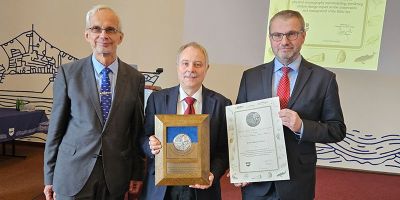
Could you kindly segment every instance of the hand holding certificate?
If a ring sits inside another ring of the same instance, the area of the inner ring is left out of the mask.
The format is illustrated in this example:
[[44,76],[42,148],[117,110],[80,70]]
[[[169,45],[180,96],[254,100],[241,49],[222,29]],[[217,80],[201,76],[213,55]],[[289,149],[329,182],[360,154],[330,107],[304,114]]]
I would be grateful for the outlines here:
[[280,108],[279,103],[279,99],[276,97],[234,105],[226,107],[226,114],[228,131],[230,170],[231,183],[252,182],[283,180],[289,180],[289,173],[282,122],[278,115]]

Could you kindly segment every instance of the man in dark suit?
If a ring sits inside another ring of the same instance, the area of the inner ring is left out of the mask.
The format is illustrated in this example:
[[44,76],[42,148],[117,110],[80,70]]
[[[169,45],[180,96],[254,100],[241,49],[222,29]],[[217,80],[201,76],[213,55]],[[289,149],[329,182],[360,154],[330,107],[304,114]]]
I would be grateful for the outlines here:
[[[338,86],[335,78],[335,74],[319,66],[308,62],[299,54],[306,35],[304,24],[304,20],[300,13],[290,10],[285,10],[274,15],[269,24],[269,36],[272,49],[275,55],[275,59],[268,63],[246,70],[243,74],[236,103],[241,103],[268,98],[275,96],[279,96],[281,103],[281,110],[279,116],[283,123],[290,177],[290,180],[280,181],[249,183],[240,183],[235,185],[242,188],[242,195],[244,200],[309,200],[314,199],[315,187],[315,172],[317,157],[315,143],[339,142],[345,137],[346,131],[338,91]],[[286,77],[284,70],[288,72]]]
[[[209,66],[207,52],[202,46],[196,43],[192,42],[181,47],[178,53],[177,64],[178,79],[180,84],[177,86],[152,93],[148,98],[145,117],[145,135],[143,138],[142,147],[146,154],[148,163],[147,168],[147,172],[141,199],[152,200],[189,200],[193,199],[206,200],[216,200],[221,199],[220,182],[220,178],[224,173],[228,167],[227,138],[225,111],[226,106],[231,105],[231,101],[220,94],[206,88],[202,84]],[[184,114],[184,111],[189,107],[185,100],[187,97],[196,99],[193,107],[196,114],[208,114],[210,121],[210,166],[209,185],[171,186],[155,186],[155,171],[154,156],[160,152],[161,147],[161,143],[154,135],[154,115],[159,114]]]
[[122,42],[123,36],[119,19],[115,12],[111,8],[104,6],[96,6],[87,13],[85,37],[92,47],[93,55],[59,67],[54,85],[54,94],[50,125],[47,137],[44,157],[44,176],[45,186],[44,191],[47,200],[52,199],[56,196],[56,200],[71,199],[87,199],[122,200],[129,187],[133,188],[135,186],[131,180],[138,180],[142,177],[143,161],[139,153],[140,147],[138,134],[143,128],[143,118],[144,77],[135,69],[118,59],[116,54],[117,46]]

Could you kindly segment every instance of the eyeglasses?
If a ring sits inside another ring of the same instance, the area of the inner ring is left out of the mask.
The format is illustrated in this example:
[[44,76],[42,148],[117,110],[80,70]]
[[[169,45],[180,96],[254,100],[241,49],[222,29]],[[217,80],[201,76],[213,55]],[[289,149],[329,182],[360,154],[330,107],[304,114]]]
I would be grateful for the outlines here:
[[283,36],[287,36],[285,37],[290,41],[296,40],[297,39],[299,34],[305,32],[303,31],[291,31],[287,33],[281,33],[275,32],[277,33],[272,33],[270,34],[270,38],[273,38],[271,39],[277,42],[281,41],[283,38]]
[[113,27],[110,27],[102,28],[98,26],[94,26],[89,28],[88,29],[93,33],[100,34],[104,30],[106,34],[114,34],[120,32],[119,30]]

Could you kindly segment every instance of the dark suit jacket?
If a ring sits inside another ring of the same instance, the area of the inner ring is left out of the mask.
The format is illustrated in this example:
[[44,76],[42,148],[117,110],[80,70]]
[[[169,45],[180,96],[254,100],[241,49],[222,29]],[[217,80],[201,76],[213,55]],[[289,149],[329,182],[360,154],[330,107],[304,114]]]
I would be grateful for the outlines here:
[[[220,94],[208,89],[203,86],[202,95],[203,99],[202,110],[202,114],[209,114],[210,124],[210,170],[214,177],[213,185],[209,189],[203,190],[196,189],[195,192],[198,200],[216,200],[221,198],[220,185],[220,178],[225,172],[228,167],[228,154],[227,135],[225,111],[226,106],[231,105],[231,101]],[[167,187],[163,185],[159,187],[155,186],[155,172],[154,157],[151,153],[148,142],[149,142],[148,137],[154,134],[154,114],[177,114],[177,104],[179,92],[179,86],[166,89],[152,93],[149,97],[147,103],[145,119],[145,136],[143,137],[142,148],[147,157],[147,172],[141,199],[154,200],[163,200]]]
[[[335,78],[335,74],[321,67],[308,62],[303,58],[300,66],[298,76],[293,91],[288,104],[288,109],[296,111],[302,120],[304,129],[302,139],[298,140],[290,129],[284,127],[285,140],[289,167],[290,181],[282,181],[253,183],[242,189],[244,195],[249,194],[257,196],[264,196],[269,190],[271,184],[275,184],[278,193],[282,200],[294,199],[299,200],[310,200],[314,198],[315,178],[315,171],[317,158],[315,146],[316,142],[320,143],[337,142],[341,141],[346,135],[346,129],[340,103],[338,91],[338,86]],[[272,97],[272,82],[274,61],[246,70],[243,74],[236,103],[241,103],[268,98]]]
[[127,190],[130,179],[139,179],[143,166],[143,162],[138,153],[140,149],[138,133],[143,130],[143,113],[144,77],[135,69],[120,60],[112,106],[107,121],[103,125],[99,97],[91,56],[59,67],[54,85],[53,104],[44,157],[44,180],[46,185],[53,185],[55,192],[68,196],[74,196],[80,191],[88,179],[96,162],[94,155],[102,151],[102,156],[105,178],[110,194],[121,193]]

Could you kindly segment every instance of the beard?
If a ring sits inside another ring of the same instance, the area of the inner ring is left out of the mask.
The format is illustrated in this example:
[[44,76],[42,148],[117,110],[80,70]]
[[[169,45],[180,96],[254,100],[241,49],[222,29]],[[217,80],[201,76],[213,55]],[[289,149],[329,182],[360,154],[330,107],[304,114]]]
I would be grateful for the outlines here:
[[287,65],[291,63],[297,58],[300,53],[295,49],[286,49],[284,50],[274,51],[275,55],[280,62],[285,65]]

